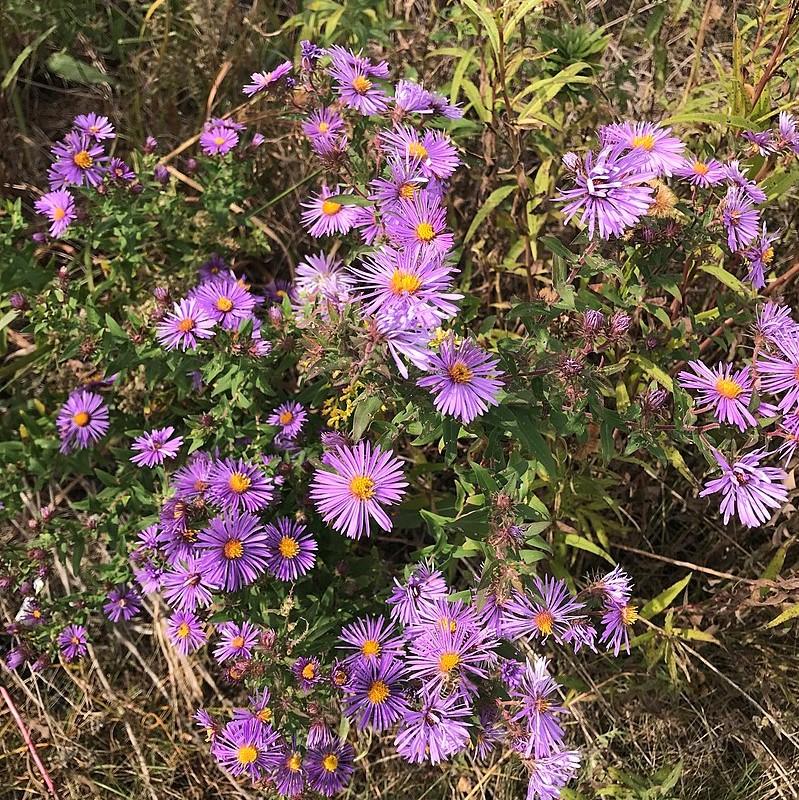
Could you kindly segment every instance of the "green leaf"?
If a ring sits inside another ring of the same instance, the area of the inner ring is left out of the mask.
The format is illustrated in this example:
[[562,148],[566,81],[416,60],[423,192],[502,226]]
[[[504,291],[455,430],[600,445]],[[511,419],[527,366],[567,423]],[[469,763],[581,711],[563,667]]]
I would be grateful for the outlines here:
[[114,338],[122,339],[126,339],[128,338],[125,332],[112,316],[106,313],[105,318],[105,322],[109,331]]
[[483,24],[485,31],[495,55],[498,59],[500,51],[500,37],[496,22],[490,11],[482,6],[475,0],[463,0],[463,4],[471,10],[480,20]]
[[673,380],[667,373],[648,359],[638,354],[633,353],[628,356],[630,361],[639,365],[649,377],[656,381],[670,392],[673,392]]
[[771,628],[775,627],[793,619],[799,617],[799,603],[790,606],[786,609],[774,619],[767,623],[766,627]]
[[0,91],[5,91],[11,84],[22,65],[25,61],[44,40],[58,27],[54,25],[42,33],[30,44],[25,47],[19,54],[11,65],[3,79],[2,83],[0,83]]
[[52,54],[45,62],[48,70],[66,81],[82,85],[91,85],[106,84],[115,85],[115,81],[106,74],[87,63],[73,57],[65,51]]
[[564,543],[568,546],[586,551],[598,556],[608,561],[612,565],[616,564],[609,554],[595,543],[577,534],[569,533],[564,537]]
[[712,265],[708,264],[700,266],[700,270],[714,277],[726,286],[742,296],[747,297],[751,295],[751,291],[736,277],[719,265]]
[[464,244],[470,240],[482,223],[488,216],[502,201],[516,190],[518,186],[514,183],[498,187],[492,192],[474,217],[463,239]]
[[373,419],[375,413],[380,407],[382,403],[381,398],[375,395],[366,399],[362,399],[357,405],[353,418],[353,427],[352,431],[353,437],[356,441],[360,439]]
[[685,577],[668,588],[647,603],[641,610],[639,616],[644,619],[650,619],[668,608],[688,584],[692,577],[692,573],[688,573]]

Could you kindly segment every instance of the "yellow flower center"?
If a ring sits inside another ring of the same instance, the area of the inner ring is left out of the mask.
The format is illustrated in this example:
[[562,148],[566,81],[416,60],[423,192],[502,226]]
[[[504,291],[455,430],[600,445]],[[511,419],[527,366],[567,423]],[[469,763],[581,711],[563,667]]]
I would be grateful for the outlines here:
[[223,296],[217,299],[215,304],[217,309],[222,312],[229,312],[233,307],[233,303],[231,299]]
[[417,142],[410,142],[408,145],[408,152],[410,156],[421,159],[427,159],[429,154],[427,150],[421,143]]
[[702,176],[706,175],[709,172],[710,168],[706,163],[698,161],[694,163],[692,168],[695,174]]
[[372,83],[364,76],[358,76],[353,79],[352,83],[352,87],[357,93],[362,95],[366,93],[372,87]]
[[761,258],[764,264],[769,264],[772,262],[774,255],[774,250],[772,247],[768,247],[762,254]]
[[457,624],[455,620],[447,617],[443,617],[438,619],[437,623],[439,627],[443,630],[449,629],[451,633],[455,632],[457,628]]
[[429,222],[421,222],[415,227],[416,235],[419,240],[423,242],[430,242],[435,236],[435,232],[432,226]]
[[334,670],[333,677],[333,681],[335,685],[341,687],[346,683],[348,677],[346,672],[342,669]]
[[375,494],[375,483],[371,478],[361,475],[352,478],[349,484],[350,492],[358,499],[364,501],[371,499]]
[[292,412],[288,411],[283,411],[279,416],[279,423],[282,425],[288,425],[293,420],[294,416]]
[[87,151],[81,150],[73,155],[73,161],[76,166],[81,169],[89,169],[93,164],[93,158]]
[[554,620],[553,614],[547,610],[542,610],[535,615],[533,619],[534,624],[543,634],[547,635],[551,634],[553,630]]
[[213,143],[217,146],[221,146],[224,142],[224,138],[220,136],[216,136],[215,138],[214,136]]
[[621,619],[624,625],[628,626],[636,622],[639,616],[636,606],[628,605],[621,610]]
[[245,765],[255,762],[258,757],[258,749],[253,745],[247,744],[238,748],[237,755],[237,759],[240,764]]
[[185,333],[190,331],[194,329],[195,323],[192,318],[185,318],[180,321],[177,326],[179,331]]
[[245,640],[243,636],[239,635],[233,638],[230,643],[233,648],[237,650],[242,648],[245,644]]
[[324,200],[322,204],[322,213],[328,216],[333,216],[337,214],[341,210],[342,206],[341,204],[331,200]]
[[257,712],[256,716],[260,721],[265,723],[270,722],[273,716],[271,709],[267,707],[262,709]]
[[723,397],[729,399],[735,399],[740,395],[744,388],[734,380],[727,378],[721,378],[716,381],[715,386],[716,391]]
[[300,754],[295,752],[286,760],[286,766],[290,771],[295,772],[300,771],[302,763],[302,758]]
[[64,209],[60,207],[56,207],[53,212],[53,217],[55,221],[59,221],[65,217],[66,213]]
[[80,639],[76,636],[72,636],[70,640],[71,644],[76,645],[80,644]]
[[248,476],[240,472],[234,472],[230,477],[228,483],[230,489],[237,494],[241,494],[250,488],[252,481]]
[[448,673],[456,667],[457,667],[460,662],[460,657],[458,653],[450,651],[442,654],[439,659],[439,670],[442,672]]
[[551,704],[547,699],[543,698],[538,698],[535,702],[535,706],[536,710],[540,713],[544,713],[550,708]]
[[330,125],[326,122],[323,121],[318,124],[318,131],[321,133],[326,133],[329,129]]
[[244,553],[244,549],[241,541],[237,539],[230,539],[224,544],[223,552],[226,559],[237,559],[242,557]]
[[298,555],[300,551],[300,547],[297,541],[293,538],[287,536],[283,536],[278,545],[279,553],[285,558],[292,559]]
[[32,611],[32,615],[34,619],[39,619],[42,617],[42,613],[40,609],[35,609]]
[[395,270],[390,281],[390,288],[392,292],[397,295],[408,294],[414,294],[418,291],[422,284],[421,279],[415,274],[401,270]]
[[651,151],[656,143],[653,135],[649,134],[638,136],[633,137],[631,144],[633,148],[641,148],[647,151]]
[[307,680],[313,680],[315,676],[315,667],[313,663],[307,663],[303,668],[301,672],[302,677]]
[[176,632],[177,636],[184,639],[188,637],[190,633],[190,628],[186,622],[181,623]]
[[80,411],[73,415],[72,420],[75,425],[79,427],[85,427],[89,423],[90,419],[90,415],[85,411]]
[[378,641],[373,639],[366,639],[361,646],[361,652],[366,657],[374,657],[380,654],[381,647]]
[[367,692],[367,697],[372,704],[382,704],[387,700],[390,694],[390,688],[383,680],[377,680],[372,683]]
[[448,370],[448,374],[452,381],[458,384],[462,384],[470,382],[473,377],[473,372],[466,364],[461,361],[456,361]]
[[335,754],[329,753],[322,761],[322,765],[325,770],[332,773],[337,769],[338,765],[338,758]]
[[404,183],[399,187],[398,192],[400,198],[405,199],[412,199],[416,191],[416,186],[411,183]]

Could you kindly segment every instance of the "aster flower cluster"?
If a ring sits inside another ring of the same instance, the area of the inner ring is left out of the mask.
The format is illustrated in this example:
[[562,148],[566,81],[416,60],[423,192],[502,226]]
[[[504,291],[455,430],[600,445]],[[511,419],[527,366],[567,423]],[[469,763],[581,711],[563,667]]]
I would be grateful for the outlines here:
[[712,370],[700,361],[692,361],[679,376],[679,385],[695,393],[696,413],[710,412],[720,425],[733,427],[742,433],[760,432],[777,447],[762,447],[729,458],[710,442],[709,447],[721,475],[706,482],[701,496],[721,494],[721,510],[725,524],[735,515],[746,527],[756,527],[768,523],[775,511],[783,506],[787,500],[786,471],[780,467],[763,465],[763,460],[772,459],[787,467],[793,459],[799,438],[799,326],[793,319],[789,307],[770,301],[759,308],[752,332],[753,349],[749,365],[738,367],[732,364],[717,364]]
[[[312,716],[304,738],[283,734],[270,704],[270,688],[264,688],[251,697],[249,707],[235,710],[232,720],[224,726],[203,708],[194,717],[207,734],[213,755],[229,773],[273,784],[281,796],[294,797],[309,789],[329,797],[346,787],[353,772],[354,746],[334,734],[339,714],[348,717],[356,730],[392,735],[399,757],[412,764],[437,764],[465,751],[482,761],[503,744],[513,749],[529,772],[528,798],[551,800],[574,775],[580,765],[580,754],[565,743],[568,712],[562,701],[563,693],[546,657],[519,654],[519,659],[500,656],[501,643],[529,649],[536,641],[551,641],[574,650],[607,648],[616,654],[629,647],[629,632],[638,615],[630,600],[631,580],[619,567],[591,581],[576,598],[562,581],[553,578],[535,579],[531,593],[512,592],[501,601],[496,593],[475,593],[470,602],[449,600],[450,589],[440,571],[422,562],[403,583],[397,580],[387,603],[387,615],[360,618],[342,628],[338,645],[339,656],[328,669],[314,656],[299,656],[290,671],[297,691],[311,699]],[[239,642],[248,641],[250,650],[257,647],[257,632],[241,627],[230,632]],[[229,656],[225,644],[218,651]]]
[[[724,163],[714,158],[699,157],[686,153],[686,144],[668,129],[652,122],[625,122],[604,126],[598,132],[600,147],[598,152],[589,151],[583,156],[570,152],[563,156],[563,164],[574,185],[560,192],[567,221],[577,218],[585,225],[589,239],[626,238],[646,217],[650,220],[678,218],[680,200],[673,190],[682,182],[691,186],[690,205],[698,205],[696,191],[723,188],[725,193],[718,199],[714,220],[723,228],[728,251],[740,254],[748,266],[747,278],[757,290],[765,285],[765,273],[773,257],[772,243],[777,235],[768,232],[761,221],[758,206],[766,200],[766,194],[758,184],[747,176],[747,168],[737,159]],[[786,150],[785,141],[798,141],[794,126],[786,119],[780,128],[781,152]],[[645,226],[642,230],[643,238],[654,236],[654,229]],[[664,181],[669,178],[675,179],[671,189]]]

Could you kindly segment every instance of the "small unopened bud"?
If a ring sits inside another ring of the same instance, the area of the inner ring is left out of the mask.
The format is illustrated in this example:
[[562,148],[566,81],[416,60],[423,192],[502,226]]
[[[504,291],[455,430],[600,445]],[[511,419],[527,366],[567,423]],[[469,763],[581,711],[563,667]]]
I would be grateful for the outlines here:
[[157,286],[153,291],[153,295],[156,301],[160,304],[168,304],[170,299],[170,293],[168,287]]
[[641,398],[641,405],[644,412],[651,414],[659,412],[665,405],[670,394],[664,389],[660,387],[656,387],[647,391]]
[[283,320],[283,314],[282,309],[278,306],[270,306],[268,310],[268,316],[271,323],[275,326],[280,326]]
[[580,159],[577,153],[571,151],[564,154],[561,159],[564,168],[570,172],[575,173],[578,171],[580,164]]
[[558,364],[558,370],[562,378],[567,379],[575,377],[581,373],[583,369],[583,363],[581,359],[567,355],[564,355],[560,360]]
[[154,169],[153,176],[156,181],[162,185],[166,185],[169,181],[169,172],[167,168],[162,164],[158,164]]
[[626,313],[622,311],[616,311],[610,319],[609,328],[609,337],[616,339],[623,337],[628,331],[631,325],[632,321],[631,317]]
[[156,150],[158,146],[158,142],[156,138],[149,134],[146,138],[143,148],[143,152],[146,154],[151,154]]
[[184,169],[186,173],[190,175],[196,172],[198,168],[198,163],[196,159],[190,157],[185,160],[184,165]]
[[583,335],[587,338],[594,338],[601,330],[605,323],[605,317],[602,312],[594,309],[589,309],[582,315],[581,326]]
[[16,291],[9,296],[9,303],[12,309],[20,311],[25,311],[28,307],[27,299],[23,293]]

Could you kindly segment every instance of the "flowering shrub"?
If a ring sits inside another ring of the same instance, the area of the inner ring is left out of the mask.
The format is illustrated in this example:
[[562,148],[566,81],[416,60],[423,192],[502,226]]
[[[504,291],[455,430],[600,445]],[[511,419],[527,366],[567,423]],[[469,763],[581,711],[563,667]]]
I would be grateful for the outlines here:
[[[50,473],[75,476],[74,487],[45,503],[2,555],[2,586],[17,602],[6,665],[38,671],[84,659],[106,623],[125,624],[166,604],[165,634],[183,658],[206,650],[227,682],[247,686],[250,702],[227,713],[218,697],[195,715],[221,768],[290,798],[311,791],[329,797],[346,788],[367,745],[363,731],[389,735],[400,758],[415,765],[511,749],[528,770],[528,798],[555,798],[580,768],[579,744],[568,731],[568,707],[546,655],[629,652],[637,614],[631,578],[611,559],[600,513],[580,493],[581,457],[662,462],[687,472],[678,448],[697,447],[722,475],[708,480],[701,496],[721,494],[722,520],[765,525],[787,499],[784,470],[767,464],[790,460],[799,440],[797,327],[788,308],[770,301],[757,307],[753,352],[745,366],[701,361],[684,336],[689,327],[742,317],[766,282],[777,238],[759,218],[769,193],[755,180],[764,158],[787,159],[799,150],[795,120],[782,113],[777,130],[747,132],[725,153],[652,122],[613,123],[599,129],[595,148],[562,156],[561,190],[552,197],[579,232],[571,241],[541,237],[554,260],[551,289],[514,304],[502,321],[479,319],[461,268],[462,247],[448,226],[452,184],[463,164],[461,108],[409,79],[389,82],[390,66],[353,51],[303,42],[300,61],[251,75],[243,107],[204,125],[187,176],[170,164],[153,138],[121,159],[116,131],[106,118],[84,113],[54,149],[48,189],[34,204],[48,227],[22,246],[10,272],[10,313],[35,339],[39,390],[13,407],[21,438],[9,444],[3,495],[11,512],[22,475],[42,489]],[[257,280],[274,235],[254,218],[250,235],[230,238],[230,215],[244,215],[239,192],[269,160],[266,133],[254,130],[247,114],[265,103],[296,142],[297,161],[312,155],[315,170],[304,177],[296,223],[307,231],[310,252],[287,279]],[[706,271],[736,295],[738,307],[695,313],[684,299],[694,272]],[[611,563],[588,577],[570,574],[577,551]],[[20,208],[9,207],[5,235],[22,241]],[[672,260],[684,264],[681,287],[666,272]],[[666,291],[675,301],[669,309],[650,287]],[[219,252],[200,252],[197,245],[217,239]],[[69,374],[72,393],[55,397]]]

